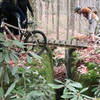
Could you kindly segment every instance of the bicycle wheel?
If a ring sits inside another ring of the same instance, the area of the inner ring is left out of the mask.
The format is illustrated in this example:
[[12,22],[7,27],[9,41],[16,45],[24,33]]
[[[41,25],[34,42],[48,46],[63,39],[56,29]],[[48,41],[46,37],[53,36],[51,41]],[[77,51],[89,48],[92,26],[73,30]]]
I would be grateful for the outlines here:
[[38,30],[35,30],[30,33],[30,31],[25,38],[24,41],[24,43],[28,43],[30,45],[26,46],[26,50],[28,50],[29,46],[32,46],[32,51],[37,54],[40,55],[46,50],[47,39],[44,33]]

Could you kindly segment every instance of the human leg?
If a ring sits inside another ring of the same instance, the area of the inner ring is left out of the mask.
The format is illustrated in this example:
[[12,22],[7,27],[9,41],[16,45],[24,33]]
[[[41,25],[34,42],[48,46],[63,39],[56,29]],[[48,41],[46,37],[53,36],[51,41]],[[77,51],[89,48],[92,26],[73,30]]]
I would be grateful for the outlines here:
[[92,24],[89,24],[89,31],[90,37],[92,41],[95,41],[95,35],[94,35],[97,23],[97,22],[94,18],[92,21]]

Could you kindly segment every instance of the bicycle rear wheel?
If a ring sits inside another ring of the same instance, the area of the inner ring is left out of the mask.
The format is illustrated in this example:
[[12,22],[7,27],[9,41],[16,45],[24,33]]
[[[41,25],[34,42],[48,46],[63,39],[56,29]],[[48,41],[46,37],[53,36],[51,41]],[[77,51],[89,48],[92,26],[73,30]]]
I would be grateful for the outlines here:
[[32,51],[37,54],[40,55],[46,50],[47,39],[45,35],[42,31],[36,30],[32,31],[31,33],[29,32],[26,37],[25,36],[24,43],[30,44],[27,46],[26,47],[25,49],[28,50],[29,46],[32,46]]

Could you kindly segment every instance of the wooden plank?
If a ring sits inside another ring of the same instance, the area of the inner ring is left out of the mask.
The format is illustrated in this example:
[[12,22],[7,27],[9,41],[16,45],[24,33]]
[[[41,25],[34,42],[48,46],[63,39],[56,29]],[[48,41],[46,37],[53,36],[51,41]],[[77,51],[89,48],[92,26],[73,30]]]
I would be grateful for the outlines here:
[[[47,45],[52,45],[61,47],[72,48],[87,48],[87,44],[83,44],[80,42],[75,44],[71,44],[70,41],[63,41],[59,40],[61,41],[57,40],[47,40]],[[40,45],[43,44],[43,40],[38,40],[38,41]],[[27,42],[30,43],[34,43],[31,41]]]

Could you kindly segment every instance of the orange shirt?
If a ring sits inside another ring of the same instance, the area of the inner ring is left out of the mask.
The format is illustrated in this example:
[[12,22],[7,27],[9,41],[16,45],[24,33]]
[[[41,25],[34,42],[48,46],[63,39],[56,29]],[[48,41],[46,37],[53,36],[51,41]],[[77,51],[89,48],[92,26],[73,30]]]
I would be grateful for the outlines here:
[[95,19],[97,15],[90,9],[87,7],[84,8],[83,9],[82,7],[81,12],[85,18],[86,17],[88,20],[88,14],[92,14],[92,19]]

